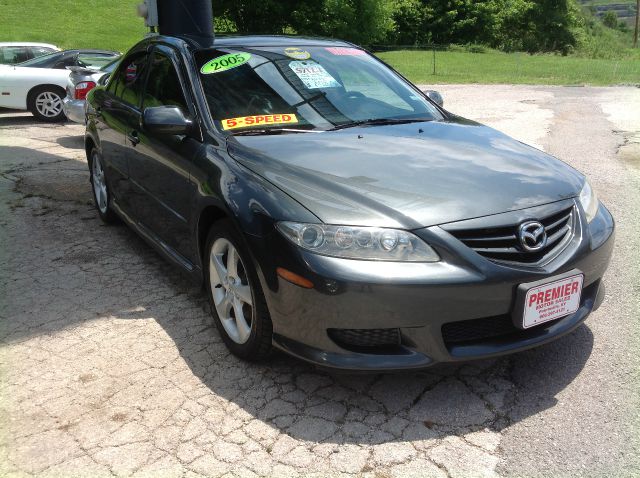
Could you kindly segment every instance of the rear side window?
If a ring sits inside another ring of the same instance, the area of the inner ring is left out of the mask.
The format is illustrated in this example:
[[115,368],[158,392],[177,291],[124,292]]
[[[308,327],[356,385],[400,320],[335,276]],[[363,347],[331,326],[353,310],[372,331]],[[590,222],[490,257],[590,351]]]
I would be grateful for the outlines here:
[[56,51],[52,49],[47,47],[32,47],[30,48],[31,54],[31,58],[37,58],[41,56],[55,52]]
[[25,47],[2,47],[0,50],[0,64],[14,64],[21,63],[27,61],[31,58],[29,48]]
[[144,83],[146,76],[147,60],[148,56],[145,52],[130,57],[123,60],[118,68],[109,84],[108,89],[113,94],[132,106],[139,107],[142,101],[142,97],[144,88]]
[[177,106],[183,109],[184,113],[188,112],[188,108],[178,74],[171,59],[163,54],[156,52],[152,58],[148,82],[144,100],[144,107],[165,106]]

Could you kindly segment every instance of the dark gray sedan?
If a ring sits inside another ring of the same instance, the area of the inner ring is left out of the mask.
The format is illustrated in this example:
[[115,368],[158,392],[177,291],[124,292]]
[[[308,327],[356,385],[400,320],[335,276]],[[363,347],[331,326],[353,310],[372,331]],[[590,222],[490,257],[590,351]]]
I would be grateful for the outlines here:
[[119,217],[187,275],[206,289],[215,323],[230,351],[245,359],[261,360],[276,348],[319,365],[343,369],[388,370],[419,368],[438,363],[489,357],[515,352],[555,340],[579,326],[604,298],[603,278],[613,247],[614,221],[582,174],[558,160],[487,127],[449,113],[377,58],[350,43],[286,37],[225,37],[203,47],[187,39],[159,36],[142,41],[125,56],[106,86],[94,89],[88,96],[86,148],[97,211],[107,223]]

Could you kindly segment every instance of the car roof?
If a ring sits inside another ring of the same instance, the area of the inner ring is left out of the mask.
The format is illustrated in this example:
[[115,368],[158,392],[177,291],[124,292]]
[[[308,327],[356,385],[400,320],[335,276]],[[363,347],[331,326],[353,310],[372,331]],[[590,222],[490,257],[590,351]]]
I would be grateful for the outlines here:
[[136,45],[135,49],[143,48],[146,45],[157,43],[164,43],[180,48],[188,47],[186,48],[197,50],[221,47],[272,47],[285,46],[307,47],[316,46],[351,47],[356,46],[349,42],[327,38],[284,35],[243,35],[217,34],[214,40],[208,44],[201,42],[197,42],[187,37],[177,36],[153,35],[146,38]]
[[344,41],[328,38],[285,35],[217,35],[212,46],[236,46],[255,47],[262,46],[266,47],[277,46],[352,46],[352,44]]
[[32,42],[0,42],[0,47],[9,46],[14,47],[14,46],[18,47],[22,46],[29,47],[44,47],[53,48],[57,50],[59,50],[60,49],[56,46],[52,44]]

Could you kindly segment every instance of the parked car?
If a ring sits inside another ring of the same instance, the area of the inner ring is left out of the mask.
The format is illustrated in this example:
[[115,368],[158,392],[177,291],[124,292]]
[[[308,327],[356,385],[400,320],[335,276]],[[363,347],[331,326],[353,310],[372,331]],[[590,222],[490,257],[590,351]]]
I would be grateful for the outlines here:
[[21,42],[0,42],[0,64],[15,64],[20,63],[48,54],[59,51],[61,50],[54,45],[43,43]]
[[66,95],[66,88],[70,72],[67,67],[79,66],[100,68],[114,59],[119,57],[119,53],[101,50],[67,50],[46,55],[15,65],[0,65],[0,107],[30,111],[38,120],[49,122],[56,122],[64,120],[63,99]]
[[71,73],[69,76],[66,91],[67,94],[63,101],[63,110],[66,117],[70,120],[79,123],[85,124],[85,111],[86,97],[89,92],[99,84],[104,85],[109,76],[118,64],[119,59],[115,59],[98,70],[93,68],[79,67],[70,67]]
[[345,369],[390,370],[419,368],[438,363],[499,356],[553,341],[578,327],[604,300],[603,278],[614,244],[614,221],[583,174],[554,158],[490,128],[447,112],[396,72],[364,50],[346,42],[283,37],[222,37],[205,48],[187,39],[159,36],[142,41],[125,56],[105,87],[97,87],[88,94],[86,148],[97,213],[107,223],[119,217],[194,281],[204,285],[218,330],[229,349],[243,359],[261,360],[275,347],[315,364]]

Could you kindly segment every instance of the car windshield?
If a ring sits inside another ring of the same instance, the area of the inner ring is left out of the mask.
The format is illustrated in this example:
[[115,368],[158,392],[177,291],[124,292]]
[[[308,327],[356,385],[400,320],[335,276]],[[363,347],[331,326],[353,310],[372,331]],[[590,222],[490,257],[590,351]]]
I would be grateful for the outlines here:
[[276,130],[327,130],[368,123],[377,124],[439,120],[443,119],[441,112],[413,87],[378,60],[363,50],[352,47],[285,47],[225,48],[203,50],[195,53],[204,92],[213,119],[222,129],[230,133],[259,130],[265,132]]
[[[78,66],[99,69],[106,65],[115,59],[119,58],[118,54],[106,52],[82,51],[77,52],[71,51],[65,51],[42,56],[33,59],[16,65],[22,67],[63,68],[67,66]],[[62,61],[62,65],[58,64]]]
[[25,67],[31,67],[45,65],[51,62],[55,62],[58,58],[62,58],[64,52],[56,52],[48,54],[17,64],[16,66]]

